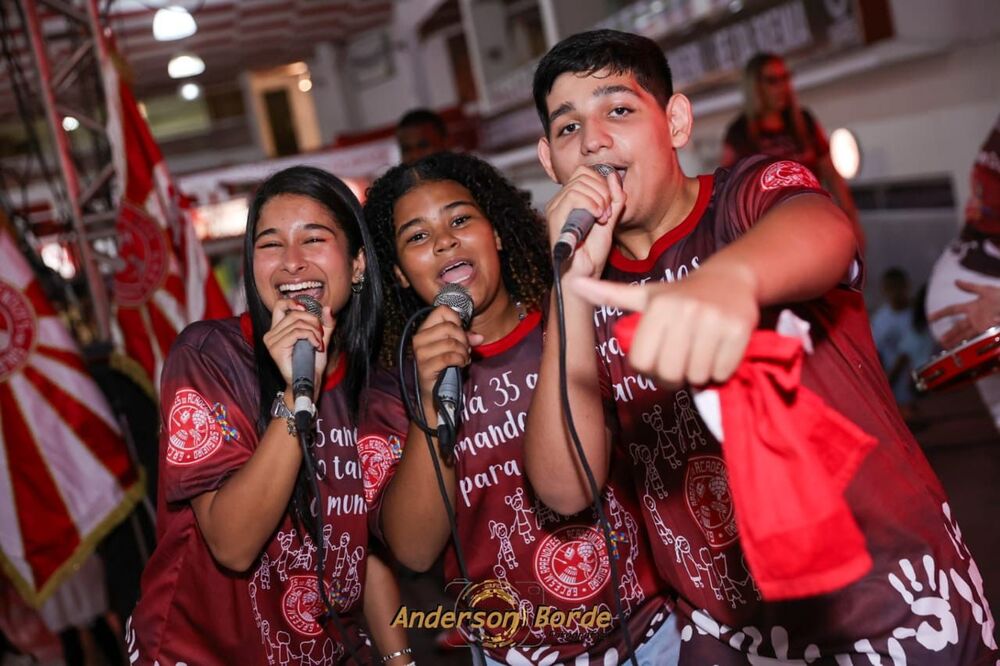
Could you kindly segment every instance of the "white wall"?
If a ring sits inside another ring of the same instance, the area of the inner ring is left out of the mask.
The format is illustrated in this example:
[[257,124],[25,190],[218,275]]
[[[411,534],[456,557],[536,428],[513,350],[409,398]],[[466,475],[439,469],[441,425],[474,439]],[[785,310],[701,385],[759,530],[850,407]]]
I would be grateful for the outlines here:
[[454,73],[449,54],[447,41],[450,33],[443,31],[430,36],[422,45],[422,59],[426,73],[427,95],[427,106],[433,109],[440,109],[457,105],[459,101],[454,78]]
[[368,129],[395,123],[404,112],[420,104],[410,84],[409,72],[400,72],[400,60],[397,56],[395,74],[387,81],[365,88],[354,87],[354,92],[359,111],[359,123],[358,130]]
[[168,168],[173,175],[178,175],[237,164],[251,163],[266,159],[266,155],[255,144],[243,147],[219,150],[215,149],[180,155],[169,156],[165,158]]
[[311,91],[316,109],[322,143],[330,144],[338,134],[355,130],[359,124],[357,102],[345,77],[342,66],[343,58],[342,48],[329,43],[322,43],[317,46],[311,59],[307,61],[313,81],[313,87]]
[[616,4],[625,4],[612,2],[605,0],[546,0],[550,5],[556,24],[555,29],[559,40],[576,33],[592,29],[594,25],[607,18],[612,14]]
[[[437,109],[455,105],[458,101],[453,72],[444,35],[433,35],[424,43],[393,33],[393,72],[391,77],[375,85],[363,88],[353,84],[348,85],[358,110],[358,125],[355,130],[365,130],[395,123],[406,111],[419,106]],[[423,71],[414,71],[419,66]]]
[[929,43],[961,40],[967,43],[976,41],[996,35],[997,28],[1000,24],[1000,14],[996,0],[889,0],[896,34],[909,41],[920,41]]

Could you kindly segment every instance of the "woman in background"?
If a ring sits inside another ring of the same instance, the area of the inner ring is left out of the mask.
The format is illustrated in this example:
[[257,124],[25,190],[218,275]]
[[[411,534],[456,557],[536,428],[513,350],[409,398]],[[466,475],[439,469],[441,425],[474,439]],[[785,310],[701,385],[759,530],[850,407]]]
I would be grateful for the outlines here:
[[729,167],[742,158],[757,154],[763,154],[796,161],[808,167],[817,177],[855,224],[856,233],[860,233],[855,205],[849,189],[843,179],[833,166],[826,134],[811,112],[799,105],[785,61],[779,56],[768,53],[759,53],[747,62],[743,78],[744,110],[729,126],[725,135],[721,166]]

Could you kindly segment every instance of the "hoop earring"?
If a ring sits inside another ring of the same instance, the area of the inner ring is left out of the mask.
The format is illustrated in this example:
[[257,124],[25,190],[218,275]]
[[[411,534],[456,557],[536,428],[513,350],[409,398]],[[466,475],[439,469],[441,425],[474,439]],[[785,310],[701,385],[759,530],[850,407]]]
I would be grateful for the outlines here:
[[351,290],[354,295],[360,294],[362,292],[364,285],[365,277],[362,273],[358,282],[353,282],[351,286]]

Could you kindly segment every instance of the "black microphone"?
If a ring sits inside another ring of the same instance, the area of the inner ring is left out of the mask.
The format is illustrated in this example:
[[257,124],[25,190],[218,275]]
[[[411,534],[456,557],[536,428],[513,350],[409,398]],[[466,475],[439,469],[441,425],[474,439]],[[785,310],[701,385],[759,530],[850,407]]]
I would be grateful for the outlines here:
[[[292,386],[294,402],[293,409],[296,428],[301,432],[308,429],[310,422],[316,411],[313,401],[314,390],[315,357],[316,349],[310,341],[303,339],[299,339],[294,344],[292,354],[292,369],[293,377]],[[296,301],[305,307],[307,311],[318,318],[322,318],[322,306],[316,299],[309,295],[304,294],[293,297]]]
[[[461,421],[462,380],[460,369],[454,366],[449,366],[440,373],[434,388],[434,401],[438,411],[438,435],[442,451],[446,457],[450,457],[453,451],[455,436]],[[473,314],[474,304],[467,290],[460,285],[448,283],[443,286],[433,301],[434,306],[446,305],[458,314],[462,322],[463,328],[468,328]]]
[[[595,223],[595,218],[588,210],[578,208],[571,210],[563,226],[553,249],[553,255],[558,260],[566,260],[572,256],[577,246],[587,235]],[[595,164],[590,167],[604,177],[616,172],[615,168],[606,164]]]

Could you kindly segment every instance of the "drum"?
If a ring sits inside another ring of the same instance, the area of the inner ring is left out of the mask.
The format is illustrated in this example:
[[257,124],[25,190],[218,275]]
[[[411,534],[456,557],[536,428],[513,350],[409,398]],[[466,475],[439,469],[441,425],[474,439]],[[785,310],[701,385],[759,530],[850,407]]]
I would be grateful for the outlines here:
[[1000,326],[993,326],[974,338],[965,341],[956,347],[945,351],[932,358],[928,362],[914,370],[913,376],[917,389],[921,391],[929,391],[958,385],[975,380],[981,377],[1000,371]]

